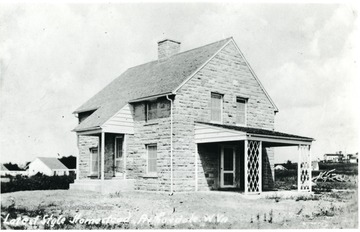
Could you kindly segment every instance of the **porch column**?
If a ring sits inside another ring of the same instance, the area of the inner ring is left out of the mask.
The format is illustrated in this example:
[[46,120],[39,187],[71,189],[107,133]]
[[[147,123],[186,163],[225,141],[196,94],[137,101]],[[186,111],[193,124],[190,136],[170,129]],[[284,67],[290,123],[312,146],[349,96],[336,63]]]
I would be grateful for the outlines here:
[[124,134],[123,147],[123,179],[126,179],[126,167],[127,163],[126,165],[127,148],[127,134]]
[[80,161],[80,157],[79,142],[79,136],[77,133],[77,149],[78,153],[77,151],[78,156],[77,154],[76,165],[76,171],[75,176],[76,174],[76,180],[79,180],[80,178],[79,179],[80,173],[79,165]]
[[198,191],[198,145],[199,144],[195,143],[195,157],[194,161],[195,171],[195,191]]
[[101,147],[101,173],[100,172],[101,176],[101,179],[103,182],[104,178],[104,165],[105,149],[105,133],[103,132],[101,132],[101,141],[100,139]]
[[246,140],[245,139],[244,152],[245,177],[245,194],[252,193],[261,193],[262,191],[262,141]]
[[298,147],[299,152],[298,169],[298,175],[297,173],[298,179],[298,191],[310,191],[311,193],[312,183],[311,178],[312,180],[311,173],[311,155],[310,151],[311,147],[310,145],[301,145],[301,143]]

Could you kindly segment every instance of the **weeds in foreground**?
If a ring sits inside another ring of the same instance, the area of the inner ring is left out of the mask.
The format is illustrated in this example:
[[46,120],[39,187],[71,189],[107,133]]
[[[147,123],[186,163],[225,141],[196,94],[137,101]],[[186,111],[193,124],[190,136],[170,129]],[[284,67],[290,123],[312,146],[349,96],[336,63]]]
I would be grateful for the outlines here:
[[336,216],[334,215],[338,212],[339,213],[343,212],[343,209],[341,207],[337,207],[332,203],[331,202],[330,206],[318,206],[319,210],[314,212],[313,211],[313,216],[316,217],[320,217],[324,216],[331,217]]
[[[268,214],[266,213],[263,214],[263,221],[266,222],[270,223],[270,225],[273,221],[273,211],[272,208]],[[256,215],[256,219],[257,223],[260,223],[261,219],[260,213],[257,213]],[[250,219],[250,223],[254,223],[253,216],[251,216]]]
[[315,195],[304,195],[296,197],[295,201],[317,201],[321,198],[319,196]]

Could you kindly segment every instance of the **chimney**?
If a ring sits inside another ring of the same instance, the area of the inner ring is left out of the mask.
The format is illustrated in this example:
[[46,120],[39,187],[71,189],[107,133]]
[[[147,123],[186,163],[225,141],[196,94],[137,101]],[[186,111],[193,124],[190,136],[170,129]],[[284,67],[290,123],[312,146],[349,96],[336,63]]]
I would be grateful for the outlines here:
[[161,61],[162,61],[176,54],[180,51],[180,44],[182,43],[173,40],[167,39],[163,40],[158,42],[158,60]]

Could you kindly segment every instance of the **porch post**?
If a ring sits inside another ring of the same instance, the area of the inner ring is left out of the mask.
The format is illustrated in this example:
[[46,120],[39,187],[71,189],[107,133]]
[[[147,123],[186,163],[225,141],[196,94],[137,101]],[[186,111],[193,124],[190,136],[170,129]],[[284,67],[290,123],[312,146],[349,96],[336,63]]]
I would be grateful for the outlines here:
[[79,136],[77,133],[77,146],[78,150],[77,155],[78,153],[76,161],[76,175],[75,173],[76,177],[76,180],[79,180],[80,172],[79,168],[80,158],[79,142]]
[[195,143],[195,158],[194,162],[195,168],[195,191],[198,191],[198,145],[199,144]]
[[124,134],[123,147],[123,179],[126,179],[126,167],[127,163],[126,165],[127,148],[127,134]]
[[309,174],[310,178],[309,183],[309,190],[311,193],[312,189],[312,166],[311,161],[312,163],[311,158],[311,145],[308,146],[309,160]]
[[262,141],[259,141],[259,159],[258,157],[259,161],[259,171],[258,175],[259,179],[259,191],[261,194],[262,190]]
[[298,171],[298,191],[310,191],[312,190],[311,169],[311,156],[310,149],[311,149],[310,145],[305,145],[299,144],[298,148],[299,152]]
[[262,143],[261,141],[251,140],[245,140],[245,150],[244,160],[245,170],[245,194],[250,193],[261,193],[262,191]]
[[248,157],[248,141],[247,138],[244,142],[244,175],[245,173],[244,178],[245,178],[244,185],[245,194],[249,193],[248,192],[248,175],[249,177],[248,170],[248,163],[247,159],[248,161],[247,155]]
[[101,132],[101,179],[103,182],[104,178],[104,165],[105,149],[105,133],[103,132]]
[[312,165],[311,150],[311,145],[308,146],[309,162],[309,191],[312,192]]
[[300,145],[298,145],[298,158],[297,173],[297,187],[299,192],[301,189],[301,183],[300,179],[301,175],[301,164],[302,160],[301,158],[302,156],[300,147],[302,146]]

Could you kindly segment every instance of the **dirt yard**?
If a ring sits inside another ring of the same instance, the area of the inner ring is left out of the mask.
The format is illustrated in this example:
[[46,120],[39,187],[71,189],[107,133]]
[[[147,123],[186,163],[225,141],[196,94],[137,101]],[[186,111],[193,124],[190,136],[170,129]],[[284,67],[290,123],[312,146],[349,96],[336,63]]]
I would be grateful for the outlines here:
[[138,192],[131,192],[108,195],[88,192],[78,192],[66,190],[49,190],[45,191],[27,191],[1,194],[1,229],[11,229],[15,228],[22,229],[94,229],[127,228],[131,229],[152,228],[200,228],[213,229],[217,228],[246,229],[257,229],[319,228],[358,228],[358,205],[357,192],[349,190],[302,196],[281,196],[277,193],[272,193],[265,197],[253,196],[246,196],[240,193],[228,192],[214,192],[180,193],[170,196],[164,193]]

